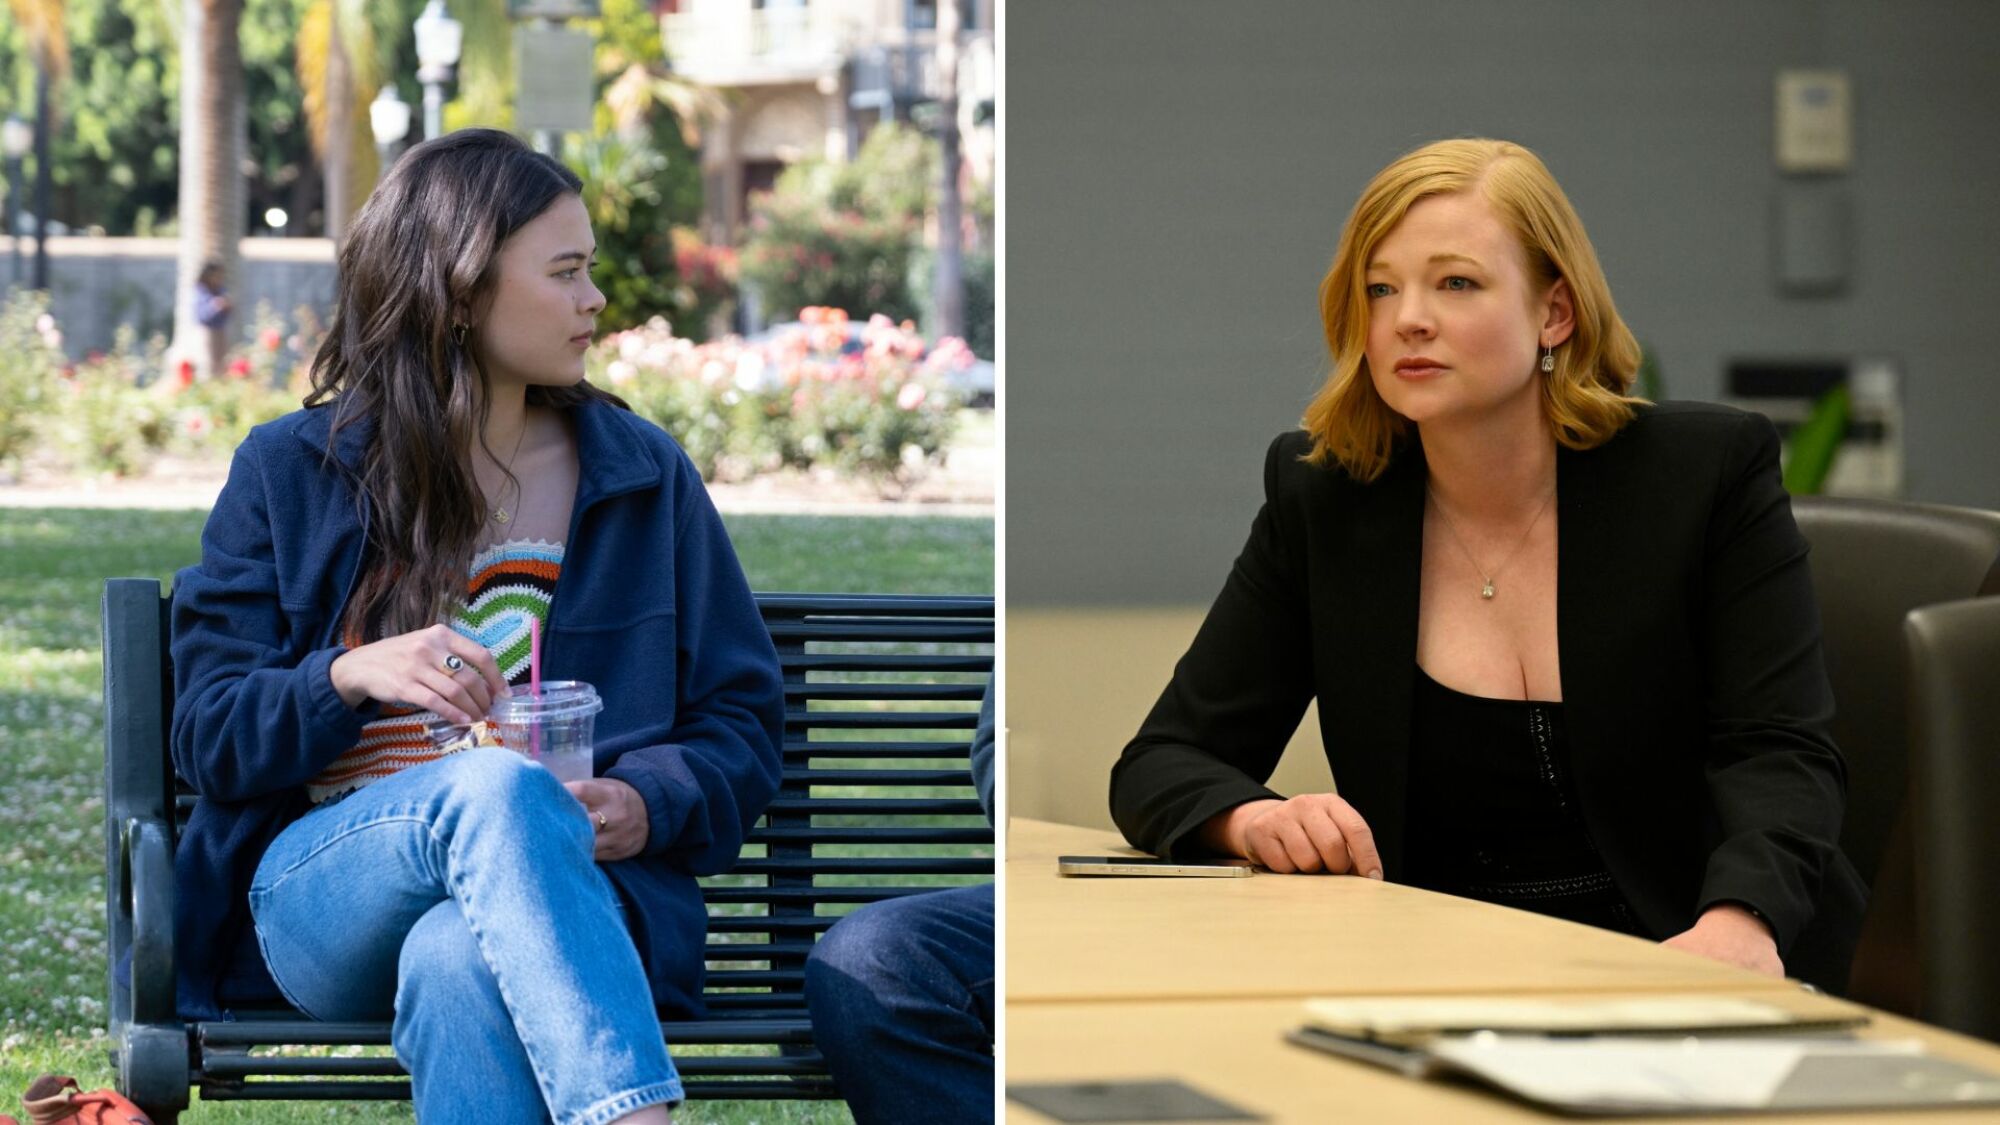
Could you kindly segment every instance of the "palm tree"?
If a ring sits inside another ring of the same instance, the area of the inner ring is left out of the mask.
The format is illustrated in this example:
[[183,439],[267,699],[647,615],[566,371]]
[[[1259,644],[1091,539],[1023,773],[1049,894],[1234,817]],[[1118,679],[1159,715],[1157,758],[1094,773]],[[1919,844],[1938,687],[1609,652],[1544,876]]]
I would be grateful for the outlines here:
[[938,335],[963,337],[966,331],[963,282],[961,175],[962,169],[958,115],[960,0],[939,0],[937,5],[936,46],[939,77],[939,131],[941,146],[941,174],[938,221],[939,237],[934,284],[934,300]]
[[49,287],[45,227],[49,219],[51,175],[49,148],[52,129],[51,90],[53,83],[67,75],[69,64],[68,40],[65,29],[63,0],[9,0],[9,6],[18,25],[23,29],[36,65],[35,106],[35,141],[36,177],[34,212],[36,219],[36,251],[33,272],[33,288],[46,291]]
[[180,0],[179,252],[175,304],[175,333],[169,352],[170,363],[186,357],[205,369],[213,366],[210,357],[221,353],[210,333],[195,320],[193,302],[195,281],[206,261],[220,262],[228,290],[238,293],[240,274],[240,242],[246,231],[247,186],[243,171],[247,148],[247,112],[239,34],[243,0]]
[[324,172],[325,235],[337,243],[378,172],[366,107],[382,79],[375,37],[361,0],[313,0],[303,18],[296,52],[297,66],[313,150]]

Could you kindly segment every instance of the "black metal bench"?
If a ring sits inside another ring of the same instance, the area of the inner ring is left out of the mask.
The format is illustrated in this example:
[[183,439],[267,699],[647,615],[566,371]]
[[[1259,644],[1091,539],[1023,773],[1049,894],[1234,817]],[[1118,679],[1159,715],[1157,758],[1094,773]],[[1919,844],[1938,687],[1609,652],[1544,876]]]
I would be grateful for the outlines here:
[[[991,878],[993,834],[969,788],[967,750],[993,657],[993,598],[972,597],[764,594],[757,599],[783,662],[786,700],[783,785],[731,873],[703,881],[710,914],[705,1019],[661,1024],[691,1098],[797,1099],[837,1097],[812,1041],[802,993],[804,957],[839,914],[821,910]],[[165,1125],[200,1091],[204,1100],[403,1100],[411,1095],[405,1071],[387,1053],[257,1054],[251,1048],[385,1046],[389,1025],[320,1023],[290,1008],[238,1013],[235,1021],[184,1023],[175,1012],[172,848],[195,798],[173,775],[166,748],[172,695],[165,600],[154,579],[110,579],[103,602],[106,745],[107,934],[110,965],[132,953],[129,988],[110,980],[109,1028],[120,1089]],[[910,876],[946,877],[911,886]]]

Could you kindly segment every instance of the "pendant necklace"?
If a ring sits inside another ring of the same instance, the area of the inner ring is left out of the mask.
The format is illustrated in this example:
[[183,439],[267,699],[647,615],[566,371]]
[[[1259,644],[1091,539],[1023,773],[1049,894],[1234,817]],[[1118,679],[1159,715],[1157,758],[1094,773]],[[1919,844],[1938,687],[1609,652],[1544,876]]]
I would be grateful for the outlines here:
[[[503,473],[507,478],[512,479],[512,464],[517,457],[525,434],[527,420],[524,413],[521,429],[517,436],[517,441],[507,463],[503,468]],[[503,504],[495,504],[491,510],[489,518],[495,523],[503,526],[511,522],[512,515]]]
[[1451,534],[1458,547],[1482,578],[1483,584],[1480,595],[1482,599],[1491,601],[1496,595],[1495,580],[1520,552],[1552,502],[1555,494],[1553,488],[1541,505],[1517,544],[1499,566],[1490,571],[1480,565],[1474,557],[1460,534],[1449,512],[1437,497],[1434,491],[1426,483],[1426,491],[1433,505],[1444,519]]

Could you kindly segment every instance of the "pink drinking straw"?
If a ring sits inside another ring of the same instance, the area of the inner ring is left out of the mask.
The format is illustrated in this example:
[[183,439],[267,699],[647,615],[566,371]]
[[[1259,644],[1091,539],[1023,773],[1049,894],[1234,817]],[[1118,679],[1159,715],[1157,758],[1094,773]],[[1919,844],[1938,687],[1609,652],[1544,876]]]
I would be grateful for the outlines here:
[[[530,668],[531,694],[539,700],[541,694],[540,681],[540,662],[539,619],[531,613],[529,617],[529,625],[531,649],[530,654]],[[530,724],[531,740],[531,760],[540,761],[542,755],[540,723],[537,721]]]
[[530,659],[531,693],[537,697],[540,697],[540,660],[539,619],[530,613],[529,625],[531,648]]

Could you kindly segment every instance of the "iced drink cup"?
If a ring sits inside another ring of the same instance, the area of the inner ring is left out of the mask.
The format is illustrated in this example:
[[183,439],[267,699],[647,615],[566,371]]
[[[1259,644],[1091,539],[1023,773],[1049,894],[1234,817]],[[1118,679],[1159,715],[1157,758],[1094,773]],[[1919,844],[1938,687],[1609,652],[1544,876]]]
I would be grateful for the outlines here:
[[517,686],[510,696],[494,701],[489,716],[499,727],[503,745],[544,766],[561,781],[583,780],[592,777],[594,718],[604,707],[592,684],[575,681],[545,681],[538,696]]

